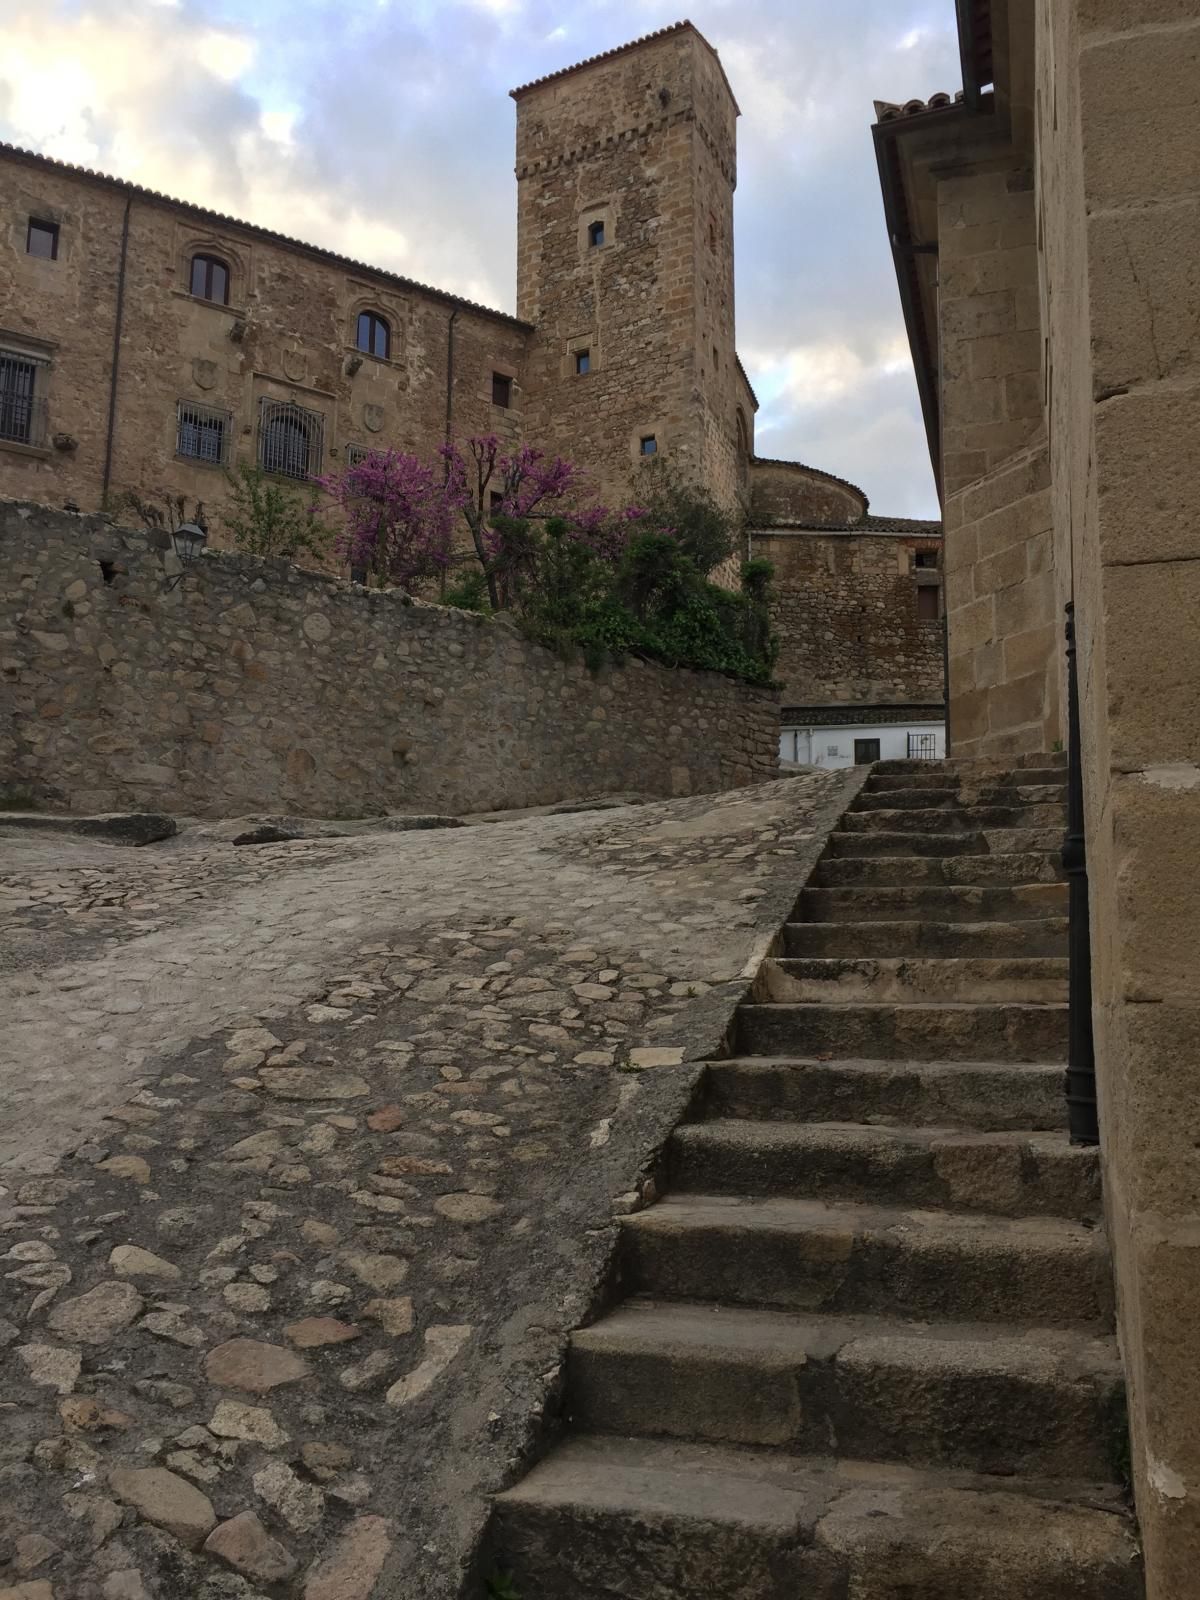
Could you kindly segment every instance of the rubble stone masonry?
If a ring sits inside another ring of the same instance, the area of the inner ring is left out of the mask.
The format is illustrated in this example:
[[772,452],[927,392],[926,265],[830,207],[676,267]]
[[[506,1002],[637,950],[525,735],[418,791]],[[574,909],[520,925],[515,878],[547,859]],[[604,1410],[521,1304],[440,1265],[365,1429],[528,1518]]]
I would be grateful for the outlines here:
[[528,806],[599,793],[694,794],[750,784],[777,776],[777,694],[717,676],[632,661],[596,674],[524,639],[506,623],[410,600],[399,591],[373,592],[278,561],[211,552],[167,591],[163,557],[146,539],[95,517],[80,517],[15,502],[0,502],[0,557],[7,577],[0,607],[0,661],[7,705],[0,733],[0,775],[9,796],[84,811],[139,807],[211,816],[263,811],[336,817],[418,809],[463,812]]
[[903,702],[941,704],[944,696],[942,623],[936,616],[924,620],[918,610],[918,587],[939,588],[939,572],[915,566],[917,551],[940,558],[941,541],[932,524],[929,538],[909,538],[878,534],[774,530],[753,532],[753,554],[774,564],[772,624],[781,645],[776,674],[782,684],[784,706]]

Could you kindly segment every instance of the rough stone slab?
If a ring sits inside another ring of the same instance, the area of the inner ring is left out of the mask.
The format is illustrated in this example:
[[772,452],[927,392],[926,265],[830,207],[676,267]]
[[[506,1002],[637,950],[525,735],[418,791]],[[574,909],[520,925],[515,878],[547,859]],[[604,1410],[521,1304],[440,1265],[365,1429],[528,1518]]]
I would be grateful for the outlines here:
[[166,1530],[188,1548],[198,1547],[216,1523],[216,1517],[208,1497],[182,1477],[161,1467],[131,1468],[115,1468],[109,1475],[109,1483],[119,1499],[134,1507],[144,1519]]
[[108,841],[119,845],[140,846],[170,838],[176,835],[178,828],[176,820],[169,815],[146,812],[116,812],[87,817],[57,815],[46,813],[0,811],[0,829],[52,831]]

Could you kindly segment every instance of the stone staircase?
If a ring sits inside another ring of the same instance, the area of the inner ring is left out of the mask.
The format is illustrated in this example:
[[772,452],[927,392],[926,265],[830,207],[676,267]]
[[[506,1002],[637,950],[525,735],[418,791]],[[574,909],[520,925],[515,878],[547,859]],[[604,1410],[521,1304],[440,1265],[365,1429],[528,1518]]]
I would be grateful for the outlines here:
[[735,1023],[735,1055],[709,1064],[700,1101],[670,1144],[668,1198],[622,1222],[616,1309],[573,1337],[567,1370],[567,1438],[494,1508],[493,1556],[523,1600],[1133,1600],[1142,1594],[1140,1567],[1120,1479],[1125,1437],[1122,1374],[1114,1339],[1110,1264],[1101,1225],[1098,1153],[1068,1146],[1062,1084],[1066,1044],[1066,891],[1057,862],[1065,818],[1062,758],[1049,755],[1007,771],[956,763],[879,763],[830,842],[784,933],[783,954],[766,962]]

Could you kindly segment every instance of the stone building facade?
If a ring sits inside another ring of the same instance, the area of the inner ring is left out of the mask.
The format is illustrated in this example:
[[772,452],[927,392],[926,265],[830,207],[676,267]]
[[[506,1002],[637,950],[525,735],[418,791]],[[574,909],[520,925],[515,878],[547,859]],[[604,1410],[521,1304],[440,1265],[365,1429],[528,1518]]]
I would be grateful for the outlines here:
[[442,441],[488,432],[562,453],[586,467],[609,502],[630,498],[641,461],[662,455],[730,506],[749,501],[754,477],[754,394],[737,358],[734,331],[733,200],[738,109],[716,53],[691,24],[682,23],[515,90],[518,197],[517,316],[510,316],[315,247],[126,183],[8,146],[0,151],[0,494],[95,510],[126,490],[151,499],[170,492],[209,508],[214,544],[223,543],[224,464],[254,461],[300,488],[369,448],[393,446],[431,459]]
[[1127,4],[1127,0],[959,0],[963,96],[878,106],[875,135],[891,242],[944,506],[950,665],[949,720],[954,753],[1007,756],[1068,742],[1063,607],[1073,603],[1078,646],[1079,736],[1090,890],[1091,983],[1107,1225],[1117,1274],[1119,1336],[1128,1380],[1134,1484],[1150,1600],[1178,1600],[1195,1592],[1200,1554],[1200,1377],[1194,1350],[1200,1315],[1200,700],[1200,474],[1195,447],[1200,411],[1200,293],[1195,266],[1200,219],[1200,16],[1194,3]]
[[[496,433],[507,446],[528,442],[581,463],[609,505],[635,500],[642,464],[663,458],[760,529],[803,529],[823,578],[819,593],[800,579],[803,562],[773,534],[753,533],[759,554],[780,555],[784,669],[809,699],[941,701],[941,688],[925,683],[940,657],[930,626],[908,627],[912,595],[881,604],[868,568],[897,559],[890,531],[873,557],[861,538],[867,498],[850,483],[799,463],[758,459],[754,452],[755,397],[735,346],[733,217],[738,107],[715,50],[684,22],[515,90],[518,199],[517,317],[118,180],[0,145],[0,495],[95,511],[129,494],[160,503],[167,494],[204,506],[214,546],[228,545],[226,466],[254,462],[306,497],[312,478],[344,467],[370,448],[394,447],[432,460],[443,441]],[[827,647],[830,604],[841,649],[823,652],[839,677],[835,689],[809,682],[799,657]],[[735,585],[741,554],[714,576]],[[824,527],[838,536],[816,551]]]
[[944,753],[944,630],[940,523],[871,515],[864,491],[844,480],[787,462],[759,460],[755,462],[748,542],[750,555],[769,560],[774,568],[772,620],[780,649],[776,675],[782,685],[781,757],[794,763],[837,766],[892,757],[936,758]]

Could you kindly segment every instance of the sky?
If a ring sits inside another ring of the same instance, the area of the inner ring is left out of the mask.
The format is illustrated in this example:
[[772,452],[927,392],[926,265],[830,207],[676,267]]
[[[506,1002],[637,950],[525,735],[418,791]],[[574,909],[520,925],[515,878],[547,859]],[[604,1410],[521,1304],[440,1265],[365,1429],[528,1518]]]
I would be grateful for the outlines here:
[[688,16],[718,50],[742,109],[735,217],[737,347],[760,400],[755,447],[760,455],[805,461],[860,484],[876,512],[935,517],[938,511],[883,217],[870,131],[873,100],[921,97],[960,86],[952,0],[694,0],[686,13],[681,0],[126,0],[0,0],[0,138],[225,212],[512,312],[515,295],[514,107],[508,89]]

